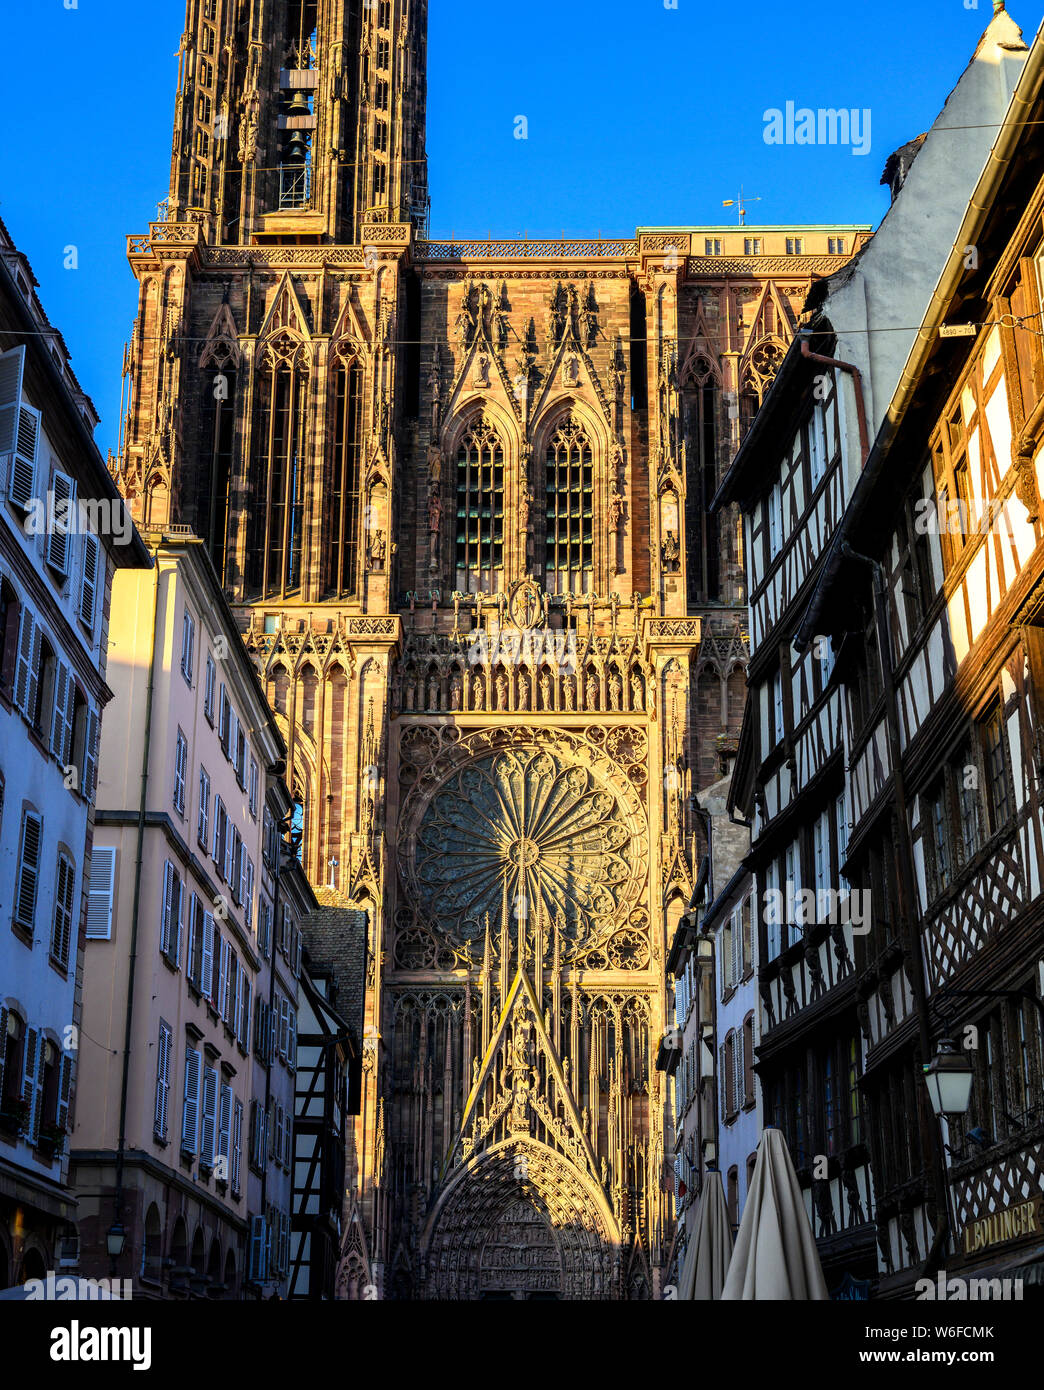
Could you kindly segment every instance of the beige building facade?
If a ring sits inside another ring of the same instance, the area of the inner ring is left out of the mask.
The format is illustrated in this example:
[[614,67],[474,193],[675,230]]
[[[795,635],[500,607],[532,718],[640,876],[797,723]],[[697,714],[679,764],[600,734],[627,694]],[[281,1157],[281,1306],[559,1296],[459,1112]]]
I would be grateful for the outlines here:
[[[147,535],[155,567],[116,585],[109,639],[114,704],[102,741],[84,980],[84,1030],[93,1043],[82,1059],[78,1116],[72,1144],[84,1273],[108,1274],[107,1235],[116,1226],[126,1237],[116,1268],[145,1297],[233,1297],[284,1290],[289,1266],[290,1184],[297,993],[301,959],[300,903],[315,905],[298,863],[280,862],[293,808],[282,778],[286,750],[243,648],[202,542],[177,527]],[[302,882],[292,896],[279,881],[295,871]]]

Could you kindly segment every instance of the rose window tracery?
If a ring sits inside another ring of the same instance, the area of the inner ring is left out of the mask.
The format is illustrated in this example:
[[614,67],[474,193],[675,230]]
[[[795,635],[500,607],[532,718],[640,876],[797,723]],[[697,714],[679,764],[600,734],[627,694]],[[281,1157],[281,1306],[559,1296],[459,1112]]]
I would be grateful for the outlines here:
[[562,919],[566,935],[578,944],[594,937],[618,917],[635,884],[638,854],[619,799],[589,767],[570,761],[566,749],[516,745],[469,762],[452,773],[430,797],[417,826],[412,878],[419,906],[430,921],[461,939],[482,939],[486,914],[495,928],[500,922],[505,894],[512,919],[524,913],[531,929],[541,913],[549,928]]

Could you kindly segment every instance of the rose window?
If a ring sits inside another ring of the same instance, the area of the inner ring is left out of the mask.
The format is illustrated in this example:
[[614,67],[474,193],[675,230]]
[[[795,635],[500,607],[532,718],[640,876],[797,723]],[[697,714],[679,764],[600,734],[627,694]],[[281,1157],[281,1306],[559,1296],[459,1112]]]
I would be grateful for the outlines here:
[[549,926],[562,914],[567,935],[580,942],[614,918],[635,875],[634,847],[619,800],[585,767],[565,762],[556,752],[538,748],[513,748],[469,763],[450,776],[428,803],[417,830],[412,876],[422,910],[437,923],[465,939],[481,939],[487,912],[493,929],[499,929],[505,894],[512,923],[524,914],[531,929],[542,911]]

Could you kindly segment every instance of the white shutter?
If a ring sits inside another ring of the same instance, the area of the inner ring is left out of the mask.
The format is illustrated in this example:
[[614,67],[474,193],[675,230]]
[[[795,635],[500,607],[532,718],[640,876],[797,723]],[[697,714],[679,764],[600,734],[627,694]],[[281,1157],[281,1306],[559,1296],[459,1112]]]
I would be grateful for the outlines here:
[[200,843],[205,848],[208,843],[209,819],[209,802],[210,790],[209,777],[205,769],[201,765],[199,781],[199,799],[197,829],[197,837]]
[[41,413],[23,404],[17,410],[15,449],[11,455],[8,494],[11,501],[23,511],[27,511],[35,494],[36,482],[36,471]]
[[84,536],[83,561],[83,569],[79,607],[79,616],[82,623],[92,632],[94,628],[98,581],[98,568],[100,553],[99,540],[87,531]]
[[737,912],[733,915],[731,941],[732,960],[731,964],[733,984],[739,984],[743,974],[743,933],[742,914]]
[[114,847],[95,845],[92,854],[86,922],[86,939],[111,939],[112,927],[114,892],[114,878],[116,851]]
[[201,1054],[195,1049],[186,1047],[185,1079],[181,1147],[184,1152],[191,1154],[197,1153]]
[[203,918],[203,930],[201,957],[201,990],[205,998],[211,1001],[213,993],[213,966],[214,920],[213,915],[208,911],[204,911]]
[[226,1165],[226,1179],[230,1174],[230,1148],[233,1098],[231,1088],[226,1084],[221,1087],[220,1106],[218,1127],[217,1156],[219,1161],[223,1159]]
[[217,1011],[221,1017],[227,1021],[229,1010],[229,975],[231,951],[229,940],[222,939],[220,945],[218,996],[215,1002]]
[[160,950],[169,957],[171,953],[171,948],[174,902],[174,890],[175,872],[173,864],[169,860],[165,862],[163,893],[161,908],[161,927]]
[[154,1126],[155,1132],[162,1138],[166,1138],[169,1100],[170,1066],[172,1047],[172,1029],[161,1020],[157,1048],[157,1063]]
[[184,910],[186,894],[184,881],[178,876],[177,881],[177,913],[174,925],[176,935],[174,943],[173,963],[180,968],[182,957],[182,947],[184,920]]
[[38,892],[42,843],[42,817],[34,812],[26,811],[23,816],[15,897],[14,921],[28,931],[33,931]]
[[62,472],[55,472],[52,480],[53,508],[52,525],[48,540],[47,563],[64,577],[69,574],[70,548],[71,542],[70,533],[75,529],[76,499],[76,485],[72,478]]
[[14,452],[16,446],[18,415],[21,402],[25,349],[24,344],[0,353],[0,454],[9,454]]
[[233,887],[235,866],[235,844],[237,833],[227,816],[226,811],[226,824],[224,840],[224,852],[222,869],[224,878],[229,887]]
[[205,1066],[203,1076],[202,1134],[200,1149],[200,1162],[208,1168],[213,1168],[217,1124],[218,1090],[218,1074],[216,1068]]

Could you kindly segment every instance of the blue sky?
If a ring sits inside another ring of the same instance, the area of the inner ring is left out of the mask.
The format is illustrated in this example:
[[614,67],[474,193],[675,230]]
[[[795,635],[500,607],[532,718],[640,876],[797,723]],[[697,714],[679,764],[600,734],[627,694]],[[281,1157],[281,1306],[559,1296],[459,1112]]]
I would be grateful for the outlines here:
[[[720,203],[743,187],[763,200],[752,204],[748,222],[878,223],[888,202],[878,180],[888,152],[929,126],[968,60],[992,13],[989,0],[967,10],[964,0],[881,0],[874,5],[746,4],[650,0],[429,0],[428,141],[433,235],[633,235],[635,226],[732,221]],[[135,283],[125,261],[125,235],[145,231],[167,189],[178,44],[184,17],[184,0],[76,0],[12,0],[5,15],[5,52],[24,55],[38,78],[31,89],[9,88],[0,156],[0,216],[33,265],[46,311],[67,340],[75,372],[103,416],[96,437],[103,451],[116,442],[121,358],[136,308]],[[872,145],[864,158],[843,147],[767,146],[762,113],[789,100],[800,106],[870,108]],[[1040,22],[1040,11],[1013,2],[1011,12],[1029,41]],[[79,269],[63,270],[64,247],[77,246]],[[513,137],[519,115],[528,120],[528,140]]]

